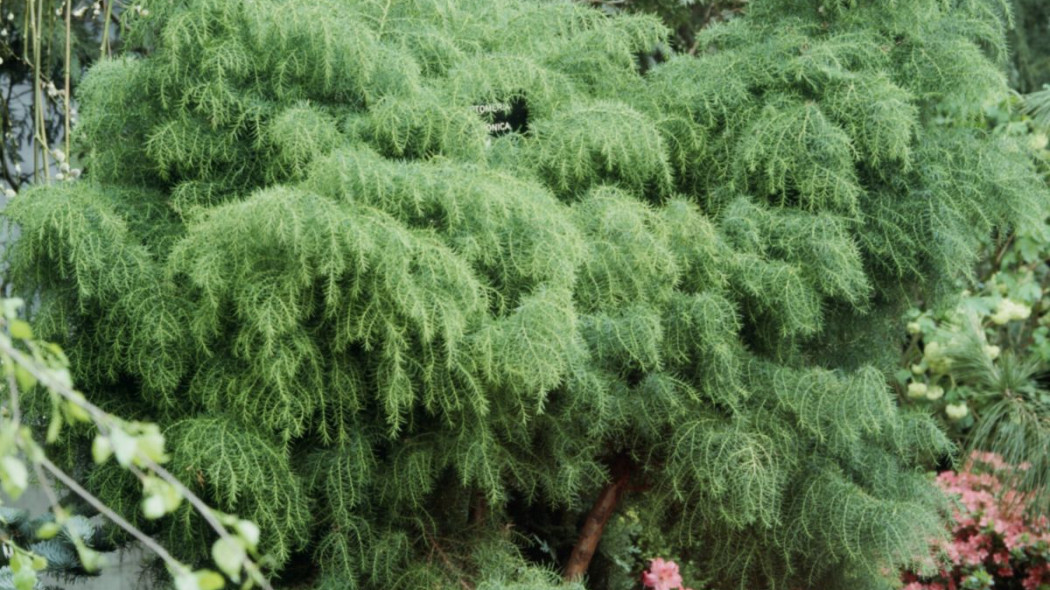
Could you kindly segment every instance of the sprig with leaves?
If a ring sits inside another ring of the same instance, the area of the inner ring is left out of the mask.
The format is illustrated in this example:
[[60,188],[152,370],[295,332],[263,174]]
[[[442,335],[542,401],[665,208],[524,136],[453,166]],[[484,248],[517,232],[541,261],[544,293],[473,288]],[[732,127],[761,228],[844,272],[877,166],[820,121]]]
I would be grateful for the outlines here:
[[[162,560],[174,579],[176,590],[217,590],[226,586],[226,578],[211,569],[195,569],[175,558],[165,547],[110,508],[47,457],[46,446],[37,442],[34,430],[24,424],[19,392],[41,386],[49,392],[53,411],[47,425],[45,439],[48,444],[57,440],[64,425],[91,424],[97,431],[92,446],[93,461],[100,465],[114,458],[121,467],[133,473],[141,483],[144,497],[140,506],[146,518],[157,519],[175,511],[185,500],[199,513],[219,537],[212,546],[212,559],[224,576],[244,588],[259,587],[272,590],[259,565],[261,558],[257,550],[260,531],[255,523],[213,510],[161,465],[168,460],[164,438],[157,424],[123,420],[91,403],[73,387],[67,357],[56,344],[35,340],[30,325],[17,317],[23,303],[19,298],[0,301],[4,331],[0,335],[0,358],[7,381],[7,400],[0,413],[0,485],[9,496],[16,499],[30,486],[29,475],[31,466],[51,505],[55,521],[43,524],[36,533],[41,540],[56,536],[72,516],[61,504],[51,481],[58,482],[127,533]],[[17,590],[29,590],[36,585],[36,573],[47,566],[47,560],[5,539],[12,556],[10,562]],[[85,570],[94,571],[104,566],[104,556],[87,546],[79,535],[69,535]]]

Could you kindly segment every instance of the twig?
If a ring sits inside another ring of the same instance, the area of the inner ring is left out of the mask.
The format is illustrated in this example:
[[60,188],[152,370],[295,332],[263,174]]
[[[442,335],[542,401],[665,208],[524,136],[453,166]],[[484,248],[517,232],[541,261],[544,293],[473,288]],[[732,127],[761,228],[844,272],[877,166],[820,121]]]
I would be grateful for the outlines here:
[[994,266],[992,270],[993,274],[997,270],[1006,251],[1014,239],[1016,234],[1011,232],[1007,238],[999,248],[996,254],[994,262]]
[[67,158],[71,157],[70,141],[71,129],[71,124],[70,120],[71,112],[70,100],[71,86],[71,74],[70,70],[71,58],[71,12],[72,0],[65,0],[65,38],[66,48],[64,68],[64,99],[65,107],[64,127],[65,135],[65,153]]
[[8,386],[10,391],[12,419],[15,423],[21,423],[21,417],[20,404],[17,386],[13,372],[7,376]]
[[428,535],[425,529],[423,529],[423,536],[430,544],[432,548],[438,555],[441,560],[449,571],[455,574],[463,590],[474,590],[473,586],[460,576],[461,570],[453,564],[451,560],[432,536]]
[[100,50],[100,58],[108,57],[111,55],[109,38],[110,26],[110,22],[112,15],[112,6],[113,0],[102,0],[105,7],[105,14],[103,20],[103,33]]
[[128,532],[149,549],[163,559],[173,571],[185,571],[186,566],[177,560],[162,546],[107,506],[101,501],[81,486],[71,477],[52,463],[45,457],[41,456],[34,460],[34,463],[38,462],[60,482],[87,502],[104,516]]
[[384,32],[385,26],[391,6],[393,0],[387,0],[383,10],[376,37],[377,39],[381,38]]
[[36,476],[42,487],[50,505],[53,509],[62,505],[61,504],[54,490],[43,471],[42,465],[37,461],[31,460]]

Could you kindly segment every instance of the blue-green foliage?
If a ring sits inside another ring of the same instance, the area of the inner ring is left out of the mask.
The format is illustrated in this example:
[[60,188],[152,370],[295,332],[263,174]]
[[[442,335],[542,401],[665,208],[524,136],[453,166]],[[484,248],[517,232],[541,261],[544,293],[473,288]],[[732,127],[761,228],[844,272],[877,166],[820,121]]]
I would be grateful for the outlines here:
[[[39,532],[44,526],[55,526],[54,515],[47,513],[34,517],[27,511],[6,506],[0,509],[0,528],[6,538],[47,561],[47,565],[43,572],[50,580],[72,581],[99,574],[97,571],[90,572],[85,569],[77,548],[77,542],[90,549],[103,552],[115,548],[106,541],[107,533],[98,518],[75,514],[69,517],[57,533],[44,539],[40,539]],[[17,590],[24,587],[25,579],[16,586],[10,558],[6,554],[0,561],[0,590]],[[31,584],[32,590],[60,590],[59,586],[46,583],[41,579],[37,579],[35,584]]]
[[[275,573],[315,571],[317,588],[457,586],[467,580],[483,588],[547,589],[557,581],[544,569],[522,569],[509,529],[530,526],[522,506],[543,507],[574,523],[608,479],[611,458],[628,455],[644,501],[663,508],[668,541],[727,588],[891,587],[895,567],[921,553],[938,529],[938,500],[922,469],[951,446],[927,415],[898,409],[883,377],[899,310],[916,289],[934,296],[972,264],[979,234],[1038,218],[1048,196],[1021,151],[980,129],[981,104],[1007,92],[998,65],[1004,23],[997,7],[977,0],[850,1],[753,0],[749,16],[704,31],[694,56],[677,56],[642,75],[634,57],[665,39],[666,30],[651,16],[615,17],[567,1],[185,0],[154,2],[132,30],[145,51],[98,64],[81,86],[79,144],[87,151],[87,180],[25,192],[4,213],[22,232],[10,253],[11,281],[40,302],[34,318],[42,337],[62,342],[93,398],[169,424],[173,470],[220,507],[260,522]],[[521,101],[528,109],[528,130],[491,137],[474,105]],[[182,514],[155,527],[186,559],[206,559],[202,524]],[[100,469],[91,482],[104,500],[135,511],[121,479]]]

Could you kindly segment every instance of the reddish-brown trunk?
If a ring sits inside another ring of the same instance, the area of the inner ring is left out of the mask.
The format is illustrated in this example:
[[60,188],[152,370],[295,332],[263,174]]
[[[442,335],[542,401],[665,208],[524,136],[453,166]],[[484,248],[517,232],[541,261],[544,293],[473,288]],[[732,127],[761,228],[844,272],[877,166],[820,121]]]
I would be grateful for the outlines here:
[[480,526],[484,524],[488,517],[488,505],[487,500],[483,492],[476,489],[470,509],[470,516],[469,521],[472,526]]
[[613,481],[604,487],[588,516],[581,530],[580,536],[565,567],[564,578],[569,581],[580,579],[585,575],[604,530],[605,525],[615,510],[622,495],[627,487],[630,477],[630,469],[629,462],[626,456],[622,455],[617,457],[612,467]]

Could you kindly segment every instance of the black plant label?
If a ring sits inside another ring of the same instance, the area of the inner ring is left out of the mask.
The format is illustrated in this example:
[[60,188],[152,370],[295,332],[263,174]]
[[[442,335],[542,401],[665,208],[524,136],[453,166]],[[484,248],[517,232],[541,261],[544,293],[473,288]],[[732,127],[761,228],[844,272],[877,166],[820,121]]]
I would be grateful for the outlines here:
[[507,100],[500,100],[474,105],[470,108],[485,121],[490,135],[496,137],[510,133],[525,134],[528,129],[528,109],[524,96],[515,96]]

